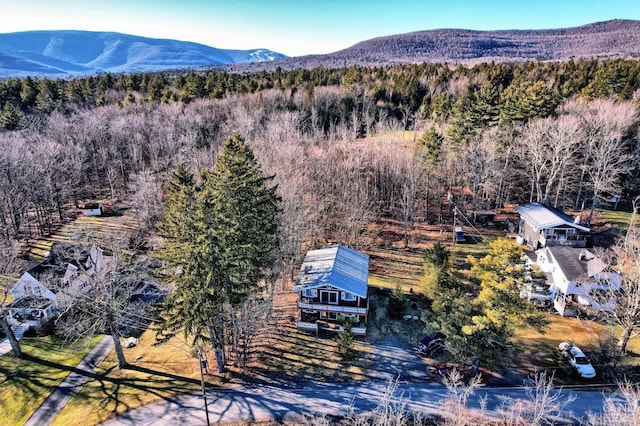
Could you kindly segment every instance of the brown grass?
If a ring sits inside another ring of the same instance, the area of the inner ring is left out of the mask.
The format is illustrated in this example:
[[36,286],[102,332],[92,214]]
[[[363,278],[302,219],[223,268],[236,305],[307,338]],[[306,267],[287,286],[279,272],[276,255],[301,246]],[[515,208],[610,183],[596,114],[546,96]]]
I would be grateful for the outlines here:
[[296,303],[298,294],[291,291],[293,283],[289,282],[278,290],[276,294],[274,310],[275,310],[274,320],[269,332],[264,335],[254,351],[255,356],[250,368],[251,378],[269,381],[296,382],[309,380],[328,379],[335,381],[342,381],[363,380],[367,378],[366,373],[367,367],[371,361],[371,347],[362,340],[356,340],[355,348],[358,354],[354,361],[343,361],[338,354],[336,335],[326,335],[318,336],[297,329],[295,325]]
[[84,242],[97,243],[106,248],[110,246],[110,242],[115,238],[127,235],[137,227],[137,213],[135,209],[128,208],[117,214],[101,216],[85,216],[81,212],[76,219],[57,230],[53,235],[30,242],[28,257],[31,260],[41,262],[44,258],[45,254],[50,251],[52,244],[58,242],[65,242],[69,243],[78,242]]

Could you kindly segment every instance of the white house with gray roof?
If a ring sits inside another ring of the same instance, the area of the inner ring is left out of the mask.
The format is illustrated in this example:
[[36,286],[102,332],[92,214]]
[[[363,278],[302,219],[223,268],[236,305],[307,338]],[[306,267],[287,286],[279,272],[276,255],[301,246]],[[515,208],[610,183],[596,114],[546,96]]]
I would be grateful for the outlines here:
[[350,318],[354,323],[352,329],[354,334],[365,335],[368,311],[368,281],[369,255],[338,245],[328,247],[307,252],[299,272],[293,291],[299,293],[298,306],[299,311],[296,323],[298,328],[311,331],[325,330],[338,332],[343,329],[341,322],[346,318]]
[[545,247],[556,246],[585,247],[590,229],[580,224],[579,217],[574,218],[554,208],[535,202],[515,207],[520,216],[518,234],[524,244],[528,245],[535,250]]
[[609,311],[615,306],[610,293],[620,288],[622,279],[620,275],[610,269],[609,265],[590,251],[584,248],[575,248],[563,246],[544,247],[536,251],[536,264],[547,274],[550,292],[554,307],[559,314],[565,316],[575,316],[575,308],[583,308],[598,311]]
[[9,291],[13,300],[8,306],[6,319],[10,325],[25,325],[27,328],[32,327],[37,329],[44,323],[50,320],[57,315],[59,310],[56,295],[42,283],[29,273],[25,272],[13,286]]

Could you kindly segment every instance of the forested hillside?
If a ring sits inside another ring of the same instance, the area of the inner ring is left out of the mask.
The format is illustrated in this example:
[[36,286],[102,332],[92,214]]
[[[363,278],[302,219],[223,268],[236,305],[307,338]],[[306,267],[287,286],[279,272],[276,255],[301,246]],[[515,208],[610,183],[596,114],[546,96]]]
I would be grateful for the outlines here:
[[512,30],[478,31],[459,29],[439,29],[386,36],[363,41],[345,49],[325,55],[310,55],[290,58],[272,63],[232,65],[233,69],[251,71],[266,69],[272,70],[277,66],[288,69],[318,67],[342,67],[355,65],[382,66],[427,62],[432,63],[447,63],[472,65],[482,62],[509,62],[559,60],[586,58],[636,58],[640,56],[640,20],[611,20],[576,27],[539,30]]
[[631,60],[580,60],[563,62],[534,62],[451,67],[439,64],[401,65],[389,67],[356,67],[235,74],[226,72],[110,75],[70,80],[11,79],[0,83],[0,232],[4,239],[26,240],[46,233],[68,218],[68,209],[99,198],[133,199],[144,215],[139,224],[150,229],[162,214],[163,186],[170,172],[183,161],[195,172],[212,166],[223,142],[236,132],[251,145],[266,175],[274,175],[282,201],[283,223],[280,237],[284,256],[293,260],[306,246],[335,241],[358,247],[369,226],[382,216],[398,219],[408,233],[416,220],[450,222],[452,203],[464,210],[499,208],[508,203],[539,201],[561,208],[583,209],[585,221],[592,207],[604,204],[613,196],[621,196],[623,201],[638,193],[638,121],[640,62]]

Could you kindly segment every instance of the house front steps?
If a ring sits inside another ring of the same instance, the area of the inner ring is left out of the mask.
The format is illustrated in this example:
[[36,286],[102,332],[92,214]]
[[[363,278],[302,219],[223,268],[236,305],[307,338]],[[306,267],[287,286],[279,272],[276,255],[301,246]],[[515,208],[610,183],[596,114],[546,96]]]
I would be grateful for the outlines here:
[[17,325],[13,325],[12,328],[14,334],[17,340],[20,340],[24,335],[27,330],[31,327],[27,324],[22,323]]

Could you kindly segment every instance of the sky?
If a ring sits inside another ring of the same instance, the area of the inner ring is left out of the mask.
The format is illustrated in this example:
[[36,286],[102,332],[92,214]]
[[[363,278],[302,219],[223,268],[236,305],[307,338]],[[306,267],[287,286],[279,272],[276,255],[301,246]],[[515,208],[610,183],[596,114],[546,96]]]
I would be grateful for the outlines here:
[[110,31],[140,36],[195,42],[222,49],[246,49],[265,48],[291,56],[328,53],[344,49],[362,41],[377,37],[416,31],[449,28],[481,30],[534,29],[569,27],[613,19],[640,19],[640,0],[360,0],[48,0],[0,0],[0,33],[34,30],[69,30]]

